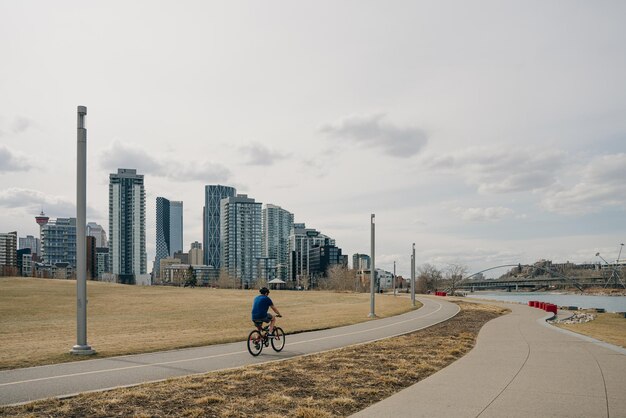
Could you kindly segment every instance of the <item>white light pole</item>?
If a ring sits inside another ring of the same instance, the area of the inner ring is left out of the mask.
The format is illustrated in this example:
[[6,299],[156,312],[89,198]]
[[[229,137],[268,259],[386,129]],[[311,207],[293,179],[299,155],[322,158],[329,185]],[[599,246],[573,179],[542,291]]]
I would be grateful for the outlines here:
[[87,322],[86,313],[87,303],[86,280],[86,166],[86,140],[87,134],[85,126],[85,117],[88,109],[84,106],[78,106],[77,111],[77,192],[76,243],[76,258],[77,262],[76,269],[77,303],[77,344],[72,347],[71,353],[79,355],[90,355],[96,353],[87,343],[87,333],[86,328]]
[[394,261],[394,265],[393,282],[393,293],[395,297],[396,295],[396,261]]
[[415,295],[415,243],[412,244],[411,266],[411,296],[412,306],[416,306]]
[[375,312],[375,214],[371,214],[371,266],[370,289],[370,310],[369,317],[372,318],[376,317]]

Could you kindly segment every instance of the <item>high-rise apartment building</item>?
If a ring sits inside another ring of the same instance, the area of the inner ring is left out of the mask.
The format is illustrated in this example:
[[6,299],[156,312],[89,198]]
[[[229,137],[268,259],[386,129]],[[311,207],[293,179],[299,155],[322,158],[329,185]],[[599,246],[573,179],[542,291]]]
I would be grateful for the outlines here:
[[19,237],[19,244],[18,249],[27,249],[27,248],[31,250],[31,254],[35,254],[40,255],[40,239],[35,237],[31,235],[27,235],[26,237]]
[[97,279],[97,267],[96,238],[90,235],[86,235],[86,257],[87,279],[92,280]]
[[68,263],[72,269],[76,269],[76,218],[58,218],[55,220],[49,220],[41,229],[42,237],[41,242],[42,246],[41,251],[41,256],[44,264],[52,265],[58,263]]
[[159,277],[160,273],[160,260],[169,257],[173,257],[176,252],[182,251],[183,235],[183,201],[171,201],[162,197],[157,197],[156,202],[156,247],[155,260],[153,270],[153,277]]
[[9,232],[7,233],[0,233],[0,275],[18,275],[17,266],[17,232]]
[[344,266],[344,262],[345,258],[342,254],[342,249],[333,245],[322,245],[318,246],[315,246],[309,250],[309,272],[312,279],[311,286],[317,287],[319,277],[327,277],[328,269],[334,266]]
[[104,248],[108,247],[107,237],[106,232],[102,226],[94,222],[89,222],[86,226],[86,235],[95,237],[95,244],[96,248]]
[[170,255],[172,255],[176,252],[183,251],[183,201],[170,201]]
[[132,284],[136,283],[139,275],[146,275],[147,260],[145,234],[145,200],[144,179],[143,175],[138,175],[135,169],[118,169],[117,173],[110,174],[109,193],[109,247],[110,271],[119,283]]
[[352,268],[357,271],[364,270],[369,270],[370,268],[370,262],[371,260],[369,255],[356,253],[353,256]]
[[263,230],[262,237],[262,255],[267,258],[274,259],[276,268],[275,277],[284,280],[287,278],[289,269],[289,235],[294,223],[294,215],[288,211],[276,205],[268,204],[263,207],[262,214],[262,226]]
[[258,277],[257,265],[258,259],[261,255],[262,227],[262,204],[244,195],[238,195],[234,197],[227,197],[221,201],[221,240],[222,256],[221,265],[231,277],[237,278],[243,288],[250,287]]
[[294,223],[293,227],[290,233],[289,240],[289,251],[290,255],[289,266],[289,275],[288,279],[291,281],[288,286],[301,286],[301,277],[306,276],[310,278],[310,266],[309,253],[312,248],[316,246],[330,245],[335,246],[335,240],[327,236],[312,228],[306,228],[305,223]]
[[105,247],[96,247],[96,279],[102,279],[104,273],[106,273],[109,268],[110,263],[109,258],[109,248]]
[[191,247],[189,251],[189,264],[192,265],[199,266],[204,265],[202,244],[196,241],[191,243]]
[[205,188],[205,204],[203,208],[203,232],[204,260],[206,265],[212,266],[219,270],[221,267],[221,252],[220,241],[221,227],[220,222],[221,204],[221,200],[225,198],[236,196],[236,189],[232,187],[220,185],[207,185]]

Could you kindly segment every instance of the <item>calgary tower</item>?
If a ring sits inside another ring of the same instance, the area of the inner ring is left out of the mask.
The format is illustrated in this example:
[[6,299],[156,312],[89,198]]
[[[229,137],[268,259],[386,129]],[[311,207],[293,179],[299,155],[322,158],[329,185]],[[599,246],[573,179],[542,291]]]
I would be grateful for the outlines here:
[[[49,217],[45,215],[42,208],[40,215],[35,217],[36,221],[36,222],[40,227],[40,249],[43,249],[43,237],[42,232],[43,226],[47,224],[49,220]],[[41,253],[37,255],[41,257]]]

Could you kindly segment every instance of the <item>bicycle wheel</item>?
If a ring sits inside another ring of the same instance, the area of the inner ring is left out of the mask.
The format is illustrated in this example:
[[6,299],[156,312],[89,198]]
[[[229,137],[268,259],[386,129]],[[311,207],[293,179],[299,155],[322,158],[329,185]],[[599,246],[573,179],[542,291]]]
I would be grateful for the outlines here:
[[271,343],[272,347],[275,351],[279,352],[284,348],[285,344],[285,335],[283,330],[279,327],[275,327],[274,330],[274,337],[271,338]]
[[249,334],[247,342],[247,347],[250,354],[254,356],[258,356],[261,352],[263,348],[262,335],[258,330],[253,330]]

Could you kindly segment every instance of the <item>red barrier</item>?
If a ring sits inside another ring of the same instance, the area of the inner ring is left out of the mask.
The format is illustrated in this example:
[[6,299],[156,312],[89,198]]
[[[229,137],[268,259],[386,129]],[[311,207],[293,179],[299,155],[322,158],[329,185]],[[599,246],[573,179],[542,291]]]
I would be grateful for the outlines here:
[[546,310],[546,302],[540,302],[540,306],[539,306],[542,310]]
[[534,305],[534,301],[528,301],[528,306],[529,306],[533,307]]
[[557,305],[553,304],[548,304],[546,311],[553,313],[556,315],[557,313]]

